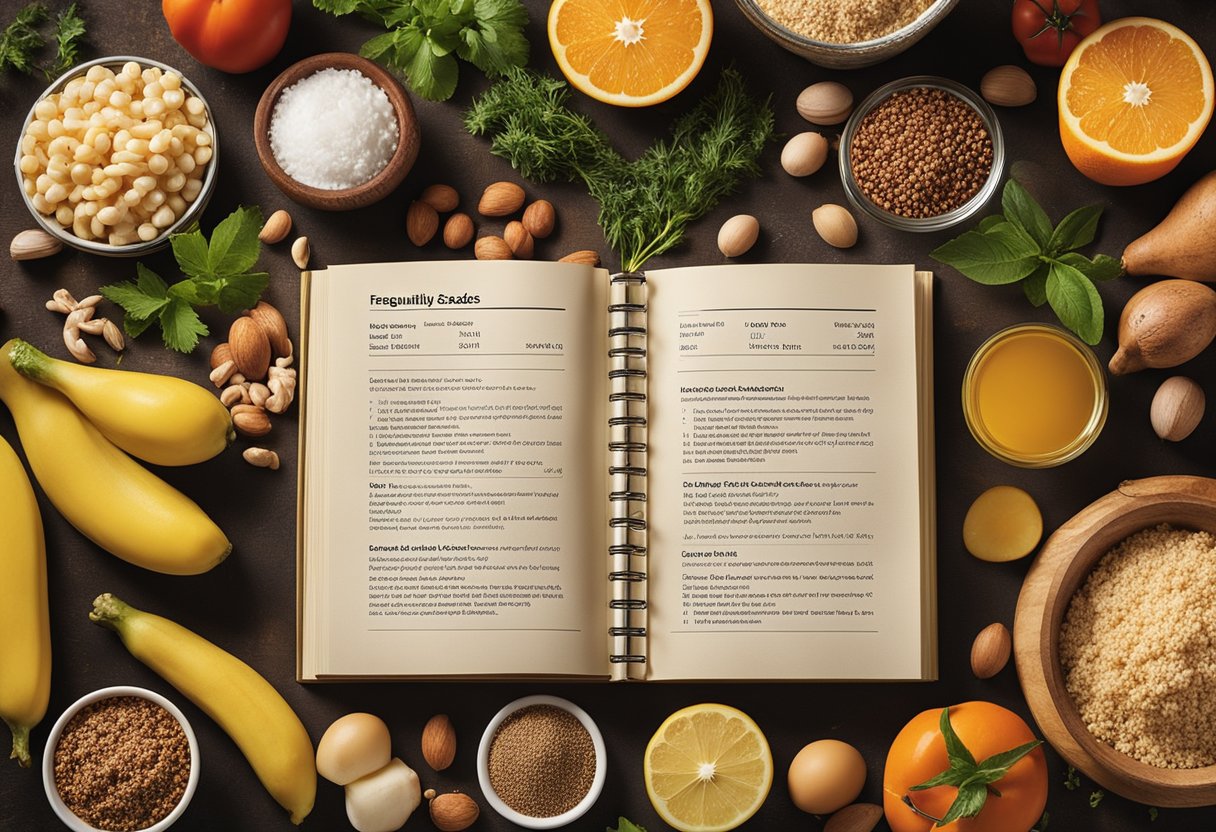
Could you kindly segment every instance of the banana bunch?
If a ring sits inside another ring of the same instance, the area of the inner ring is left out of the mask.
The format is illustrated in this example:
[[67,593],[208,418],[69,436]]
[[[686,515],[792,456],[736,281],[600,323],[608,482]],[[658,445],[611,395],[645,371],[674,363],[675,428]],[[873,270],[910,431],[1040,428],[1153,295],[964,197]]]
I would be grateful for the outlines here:
[[16,338],[0,347],[0,397],[13,415],[31,469],[49,499],[74,527],[103,549],[131,563],[165,574],[187,575],[203,573],[221,562],[233,548],[224,534],[198,505],[131,458],[130,454],[156,464],[179,465],[202,461],[221,451],[233,439],[231,420],[221,403],[200,386],[169,377],[80,366],[50,358]]
[[299,825],[314,805],[317,775],[311,738],[290,706],[266,679],[245,663],[200,636],[168,619],[136,609],[108,593],[96,597],[90,620],[116,631],[129,652],[175,687],[219,725],[234,740],[271,796],[290,813],[291,821]]
[[50,692],[51,652],[44,534],[36,498],[21,462],[7,442],[0,438],[0,534],[4,539],[0,553],[0,584],[6,599],[0,606],[0,716],[11,730],[13,739],[11,756],[23,767],[30,767],[29,732],[46,714]]

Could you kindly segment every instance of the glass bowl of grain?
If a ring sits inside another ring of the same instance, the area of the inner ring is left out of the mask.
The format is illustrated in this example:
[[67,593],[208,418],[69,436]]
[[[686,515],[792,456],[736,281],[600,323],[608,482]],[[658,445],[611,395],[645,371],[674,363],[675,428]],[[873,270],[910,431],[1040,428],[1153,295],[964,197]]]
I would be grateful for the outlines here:
[[738,6],[748,20],[775,43],[817,65],[835,69],[849,69],[869,66],[887,60],[904,51],[924,37],[957,5],[958,0],[835,0],[735,0]]
[[602,735],[595,722],[583,709],[563,698],[545,695],[534,695],[517,699],[504,707],[492,718],[484,731],[478,748],[477,773],[480,787],[489,805],[500,815],[515,825],[532,829],[553,829],[568,825],[585,814],[598,799],[606,778],[606,749]]
[[869,95],[851,114],[841,135],[838,160],[843,187],[850,202],[863,213],[895,229],[916,232],[942,231],[964,222],[980,212],[999,189],[1005,162],[1005,144],[996,114],[979,95],[962,84],[936,76],[909,76],[882,86]]
[[287,68],[265,89],[255,112],[253,134],[257,156],[269,178],[287,196],[298,203],[321,210],[342,211],[365,207],[385,198],[399,186],[413,166],[420,148],[420,130],[408,97],[398,81],[378,64],[353,53],[323,53],[306,58]]
[[199,776],[199,748],[194,732],[181,710],[166,698],[150,690],[129,685],[104,688],[83,696],[63,712],[50,731],[43,759],[42,774],[46,795],[56,815],[72,832],[162,832],[172,826],[185,811],[197,787]]
[[89,253],[118,257],[142,256],[168,246],[170,235],[196,224],[211,197],[217,176],[218,142],[212,110],[199,90],[182,72],[167,64],[144,57],[119,55],[98,58],[69,69],[46,88],[29,109],[15,153],[16,178],[23,200],[39,227],[63,244]]

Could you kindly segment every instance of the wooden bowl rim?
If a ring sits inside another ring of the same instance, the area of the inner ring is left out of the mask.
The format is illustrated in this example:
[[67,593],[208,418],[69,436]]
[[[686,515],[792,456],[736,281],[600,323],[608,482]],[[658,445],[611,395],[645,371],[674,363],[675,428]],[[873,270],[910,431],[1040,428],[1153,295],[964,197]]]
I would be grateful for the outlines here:
[[[284,69],[264,91],[255,110],[254,129],[255,148],[260,161],[276,184],[290,195],[314,207],[345,204],[361,208],[360,200],[384,187],[384,193],[370,202],[385,196],[399,184],[417,156],[419,129],[411,103],[402,86],[392,74],[372,61],[354,53],[342,52],[325,52],[305,58]],[[269,131],[274,105],[285,88],[308,76],[329,68],[358,70],[384,91],[393,108],[398,128],[398,143],[394,154],[380,171],[369,180],[352,188],[334,190],[319,188],[302,183],[288,175],[277,162],[270,144]]]
[[[1164,788],[1174,791],[1209,790],[1216,786],[1216,765],[1190,769],[1166,769],[1139,761],[1093,736],[1085,726],[1076,705],[1066,689],[1059,654],[1060,629],[1072,597],[1101,558],[1118,542],[1137,532],[1163,523],[1216,533],[1216,479],[1187,476],[1162,476],[1124,482],[1065,522],[1045,541],[1034,566],[1047,565],[1054,569],[1040,618],[1035,623],[1039,640],[1038,657],[1047,692],[1059,718],[1073,741],[1096,763],[1118,777],[1148,788]],[[1208,524],[1195,522],[1196,513],[1210,515]],[[1117,525],[1129,525],[1126,531],[1112,532]]]

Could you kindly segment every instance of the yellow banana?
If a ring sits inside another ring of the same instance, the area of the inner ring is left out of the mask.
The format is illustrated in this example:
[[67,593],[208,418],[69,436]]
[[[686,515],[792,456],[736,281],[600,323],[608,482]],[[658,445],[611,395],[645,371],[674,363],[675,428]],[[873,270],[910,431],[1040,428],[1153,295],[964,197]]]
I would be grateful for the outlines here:
[[4,597],[0,607],[0,715],[11,730],[13,739],[12,756],[24,767],[30,767],[29,732],[46,714],[50,692],[51,652],[44,535],[36,498],[19,458],[6,441],[0,437],[0,532],[5,540],[0,547],[0,591]]
[[116,631],[131,654],[165,679],[215,721],[239,747],[267,791],[290,814],[292,823],[300,824],[313,808],[317,779],[314,750],[309,734],[293,710],[269,682],[247,664],[191,631],[167,619],[136,609],[108,593],[96,597],[90,620]]
[[223,532],[194,502],[144,468],[105,438],[63,395],[17,374],[10,361],[12,341],[0,348],[0,396],[13,415],[31,469],[48,498],[72,525],[101,548],[131,563],[166,574],[200,574],[221,562],[233,548]]
[[225,449],[235,437],[230,415],[218,398],[201,386],[172,376],[105,369],[51,358],[24,341],[14,339],[10,344],[9,355],[14,368],[27,377],[62,393],[113,443],[135,457],[157,465],[174,466],[195,464],[209,459]]

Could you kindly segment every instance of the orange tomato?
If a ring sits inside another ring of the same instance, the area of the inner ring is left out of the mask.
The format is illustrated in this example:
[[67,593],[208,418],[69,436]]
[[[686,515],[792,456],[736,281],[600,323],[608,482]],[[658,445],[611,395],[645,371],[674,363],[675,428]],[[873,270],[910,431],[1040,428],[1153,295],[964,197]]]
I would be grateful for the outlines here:
[[[932,821],[915,813],[901,801],[908,794],[920,811],[937,818],[944,817],[958,790],[950,785],[914,792],[909,791],[912,786],[922,783],[949,768],[948,756],[939,725],[942,709],[930,709],[914,717],[898,734],[888,752],[884,774],[884,806],[886,818],[893,832],[1028,832],[1039,820],[1046,804],[1048,786],[1046,762],[1042,747],[1037,748],[1014,764],[1004,778],[992,784],[1001,796],[990,793],[979,815],[936,827]],[[1018,715],[994,703],[976,701],[950,707],[950,720],[955,732],[977,761],[1035,740],[1034,734]]]
[[285,41],[291,20],[291,0],[162,0],[162,11],[175,40],[202,64],[231,73],[245,73],[264,66],[279,52]]

